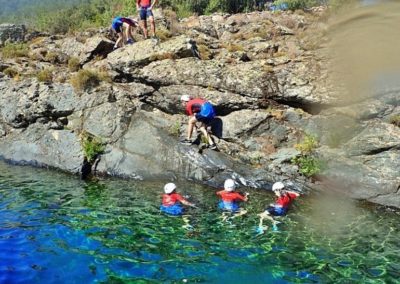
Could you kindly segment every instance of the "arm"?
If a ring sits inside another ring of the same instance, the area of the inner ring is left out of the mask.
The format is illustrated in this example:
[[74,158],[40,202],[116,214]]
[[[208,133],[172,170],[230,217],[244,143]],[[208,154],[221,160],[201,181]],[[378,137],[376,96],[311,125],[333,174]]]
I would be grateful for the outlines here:
[[243,197],[241,194],[237,193],[236,198],[237,199],[242,200],[240,201],[245,201],[245,203],[248,199],[248,193],[246,193]]
[[187,200],[184,199],[180,201],[182,204],[193,207],[197,207],[192,203],[187,201]]
[[150,9],[151,9],[157,4],[158,0],[153,0],[155,1],[151,4]]
[[137,0],[136,2],[136,6],[137,10],[140,10],[140,1],[142,0]]
[[194,207],[196,206],[192,203],[188,201],[179,194],[177,197],[177,200],[183,204],[189,206]]
[[287,191],[287,193],[291,194],[289,195],[294,195],[295,197],[295,198],[301,195],[300,194],[300,193],[293,191]]

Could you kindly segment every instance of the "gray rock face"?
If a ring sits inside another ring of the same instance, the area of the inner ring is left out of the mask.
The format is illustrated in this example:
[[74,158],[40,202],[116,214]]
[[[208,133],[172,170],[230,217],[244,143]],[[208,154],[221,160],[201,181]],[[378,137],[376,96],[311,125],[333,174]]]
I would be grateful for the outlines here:
[[4,45],[7,42],[21,42],[25,41],[26,29],[24,25],[20,25],[4,23],[5,24],[0,24],[0,46]]
[[15,161],[19,163],[35,165],[43,167],[50,167],[59,169],[73,173],[80,173],[83,162],[83,153],[80,145],[80,141],[76,134],[70,131],[60,130],[47,130],[40,124],[35,124],[30,126],[23,131],[15,131],[7,135],[7,139],[2,139],[0,146],[1,157],[6,160]]
[[[80,173],[84,164],[84,152],[81,146],[83,134],[90,134],[100,139],[106,145],[105,152],[91,165],[93,174],[117,176],[140,179],[171,179],[184,178],[215,186],[221,185],[226,178],[233,178],[243,185],[269,189],[274,181],[282,180],[291,188],[302,190],[311,187],[320,187],[326,181],[333,183],[337,189],[355,198],[400,208],[400,128],[389,123],[394,116],[400,114],[400,86],[376,89],[363,100],[354,97],[343,103],[336,88],[329,80],[326,68],[327,58],[317,50],[306,50],[308,29],[313,26],[313,14],[256,12],[247,14],[192,17],[176,23],[180,35],[160,41],[143,40],[111,52],[113,43],[102,35],[86,32],[77,37],[52,36],[31,42],[29,58],[8,59],[0,64],[0,157],[16,162],[57,168],[73,173]],[[187,120],[180,99],[182,94],[208,99],[214,106],[218,115],[211,124],[214,139],[220,151],[209,150],[195,131],[193,136],[200,145],[181,145],[178,140],[186,136]],[[322,176],[317,176],[322,182],[310,179],[300,174],[301,166],[293,163],[293,159],[303,154],[295,144],[302,143],[306,133],[317,137],[318,142],[313,157],[323,160],[327,167]],[[78,78],[67,67],[68,57],[78,57],[80,66],[96,73],[107,72],[112,81],[99,75],[97,87],[77,91],[72,87],[71,79],[89,81],[94,78]],[[44,69],[53,71],[53,81],[41,82],[32,75]],[[6,73],[10,67],[22,74],[14,78]]]

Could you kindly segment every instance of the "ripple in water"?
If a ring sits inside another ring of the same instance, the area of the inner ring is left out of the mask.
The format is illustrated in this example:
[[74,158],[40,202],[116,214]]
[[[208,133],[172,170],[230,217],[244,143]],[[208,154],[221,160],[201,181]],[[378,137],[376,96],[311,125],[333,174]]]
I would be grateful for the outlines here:
[[229,281],[235,283],[324,283],[328,282],[347,283],[351,281],[362,283],[394,283],[399,279],[400,247],[398,240],[400,236],[399,216],[394,213],[382,213],[345,199],[318,196],[309,196],[300,198],[288,216],[281,219],[278,232],[267,231],[261,235],[256,235],[255,228],[258,222],[256,214],[274,198],[271,193],[251,191],[251,200],[246,205],[249,215],[224,223],[217,209],[215,190],[190,184],[179,183],[182,193],[190,195],[201,208],[187,211],[193,229],[185,230],[182,218],[162,215],[158,209],[161,197],[162,183],[107,180],[96,182],[82,182],[71,176],[36,169],[11,167],[0,163],[0,228],[0,283],[76,283],[140,281],[173,282],[178,281],[220,283]]

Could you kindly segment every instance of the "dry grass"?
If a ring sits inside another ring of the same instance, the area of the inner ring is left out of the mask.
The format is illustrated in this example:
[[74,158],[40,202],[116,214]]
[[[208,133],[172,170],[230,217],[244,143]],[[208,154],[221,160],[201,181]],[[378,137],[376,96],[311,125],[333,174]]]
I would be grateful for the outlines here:
[[106,82],[111,82],[111,78],[110,77],[107,73],[94,70],[79,70],[75,75],[70,78],[70,82],[74,89],[79,92],[82,91],[86,91],[96,87],[103,81]]
[[3,71],[4,74],[11,78],[15,78],[15,77],[19,76],[19,74],[18,70],[15,69],[11,67],[9,67],[4,70]]
[[31,45],[39,45],[43,44],[43,41],[47,38],[45,37],[35,37],[37,38],[33,38],[30,42]]
[[225,48],[230,52],[244,51],[242,50],[244,50],[243,46],[236,44],[230,43],[226,45],[224,44],[221,46]]
[[395,115],[390,118],[390,123],[396,126],[400,127],[400,113],[399,115]]
[[80,68],[80,63],[79,58],[75,57],[70,57],[68,61],[68,68],[71,72],[75,72],[79,70]]
[[5,58],[13,58],[24,57],[28,57],[29,49],[28,45],[24,43],[10,43],[1,48],[2,57]]
[[44,58],[46,62],[49,62],[53,64],[57,63],[59,61],[58,58],[59,60],[57,53],[49,51],[45,56],[45,58]]
[[212,59],[212,54],[210,50],[207,46],[203,44],[198,44],[200,45],[197,45],[198,50],[200,54],[201,59],[203,60],[207,60]]
[[51,70],[49,69],[45,69],[40,71],[36,74],[36,78],[39,80],[37,81],[49,83],[53,81],[53,75]]
[[168,59],[177,59],[177,57],[176,55],[172,53],[167,52],[165,53],[157,54],[150,56],[149,60],[152,61],[158,61]]
[[160,28],[156,31],[156,35],[161,41],[165,41],[167,40],[173,36],[171,32],[168,30],[164,28]]

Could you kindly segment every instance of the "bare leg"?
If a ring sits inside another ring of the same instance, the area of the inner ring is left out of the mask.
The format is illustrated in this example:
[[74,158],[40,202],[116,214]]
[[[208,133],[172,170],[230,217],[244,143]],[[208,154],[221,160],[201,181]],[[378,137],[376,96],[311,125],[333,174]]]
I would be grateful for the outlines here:
[[236,213],[231,217],[234,218],[235,218],[246,214],[247,212],[248,211],[241,208],[238,213]]
[[118,34],[118,38],[115,44],[115,47],[120,47],[122,45],[123,41],[123,33],[121,32],[119,33]]
[[193,130],[197,121],[198,120],[194,117],[196,116],[192,116],[192,118],[191,116],[188,122],[187,139],[190,140],[192,136]]
[[147,24],[146,20],[141,20],[140,23],[143,33],[144,39],[147,39],[148,35],[147,30]]
[[211,146],[215,144],[211,136],[207,130],[206,131],[206,127],[205,124],[202,124],[200,128],[200,130],[206,138],[208,142],[209,145]]
[[128,30],[129,32],[129,38],[133,40],[133,33],[134,27],[132,26],[130,26]]
[[270,220],[274,225],[276,222],[271,215],[268,215],[270,214],[266,211],[262,212],[264,213],[259,214],[260,218],[260,222],[262,223],[262,220],[266,218]]
[[151,28],[152,36],[155,37],[156,35],[155,28],[155,24],[154,17],[152,16],[150,17],[149,17]]
[[192,227],[194,226],[190,225],[189,215],[184,215],[183,214],[182,219],[184,223],[184,225],[182,227],[186,229],[191,230],[194,228]]

